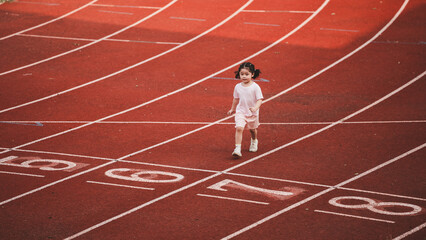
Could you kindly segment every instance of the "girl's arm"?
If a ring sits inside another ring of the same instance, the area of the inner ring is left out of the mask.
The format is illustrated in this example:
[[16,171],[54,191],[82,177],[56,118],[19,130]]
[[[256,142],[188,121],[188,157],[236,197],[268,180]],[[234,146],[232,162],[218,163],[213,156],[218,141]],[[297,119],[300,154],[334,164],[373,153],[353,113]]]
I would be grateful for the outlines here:
[[254,107],[250,108],[250,111],[254,113],[255,112],[259,109],[262,103],[262,100],[264,99],[261,99],[257,100],[257,101]]
[[238,105],[239,100],[238,98],[234,98],[233,100],[231,109],[228,111],[228,115],[230,115],[234,113],[236,109],[237,103]]

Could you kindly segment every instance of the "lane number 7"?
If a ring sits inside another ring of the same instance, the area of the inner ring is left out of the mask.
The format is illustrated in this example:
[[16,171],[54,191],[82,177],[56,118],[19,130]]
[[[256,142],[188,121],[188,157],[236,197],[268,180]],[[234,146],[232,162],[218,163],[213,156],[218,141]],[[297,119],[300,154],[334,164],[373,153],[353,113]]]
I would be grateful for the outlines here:
[[206,188],[221,191],[228,191],[225,187],[243,190],[248,192],[261,194],[272,198],[279,199],[286,199],[289,197],[294,195],[295,193],[289,191],[273,190],[257,187],[241,183],[233,180],[226,179],[222,181],[208,187]]

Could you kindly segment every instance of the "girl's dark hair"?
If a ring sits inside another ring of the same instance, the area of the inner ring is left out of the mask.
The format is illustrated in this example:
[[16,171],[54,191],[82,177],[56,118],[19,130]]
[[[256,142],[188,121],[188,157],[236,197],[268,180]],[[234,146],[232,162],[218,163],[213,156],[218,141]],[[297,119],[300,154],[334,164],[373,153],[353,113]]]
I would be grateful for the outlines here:
[[255,67],[252,63],[248,62],[244,62],[239,66],[238,71],[235,72],[235,78],[239,79],[240,77],[239,72],[240,74],[241,69],[246,68],[253,74],[254,74],[252,78],[254,79],[258,77],[261,72],[259,69],[255,69]]

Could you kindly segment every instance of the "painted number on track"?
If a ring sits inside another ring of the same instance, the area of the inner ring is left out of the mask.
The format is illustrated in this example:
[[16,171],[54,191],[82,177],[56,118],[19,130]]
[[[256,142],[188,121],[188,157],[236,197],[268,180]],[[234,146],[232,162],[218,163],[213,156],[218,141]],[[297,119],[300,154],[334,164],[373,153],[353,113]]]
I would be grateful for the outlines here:
[[289,188],[284,189],[287,191],[278,190],[264,189],[266,188],[257,187],[241,183],[233,180],[226,179],[222,181],[208,187],[208,189],[211,189],[221,191],[228,191],[225,187],[233,189],[239,189],[248,192],[264,195],[271,198],[280,200],[284,200],[296,195],[304,190],[301,189]]
[[34,157],[24,157],[11,156],[0,159],[0,165],[12,166],[16,167],[29,168],[36,168],[40,170],[47,171],[62,171],[71,172],[88,165],[88,164],[79,163],[75,163],[70,161],[63,160],[49,159],[42,159]]
[[181,181],[184,177],[183,175],[175,173],[160,171],[144,170],[138,169],[120,168],[112,169],[105,172],[105,175],[109,177],[123,180],[140,182],[157,183],[169,183]]
[[[370,198],[354,196],[342,196],[340,197],[336,197],[330,200],[329,199],[329,204],[334,206],[339,207],[350,209],[366,209],[373,212],[380,214],[388,215],[401,216],[407,216],[414,215],[422,211],[422,207],[412,204],[396,202],[382,202],[371,199]],[[396,208],[396,207],[405,209],[408,211],[392,211],[389,209]],[[362,202],[359,204],[348,204],[349,201],[352,202],[355,201]],[[346,201],[346,204],[342,203]]]

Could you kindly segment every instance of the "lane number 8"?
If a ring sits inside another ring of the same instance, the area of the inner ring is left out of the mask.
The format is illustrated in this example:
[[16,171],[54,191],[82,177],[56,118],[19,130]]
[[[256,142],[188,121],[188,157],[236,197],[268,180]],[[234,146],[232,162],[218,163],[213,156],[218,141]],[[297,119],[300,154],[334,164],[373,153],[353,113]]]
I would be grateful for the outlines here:
[[[422,208],[416,205],[406,203],[394,202],[379,202],[369,198],[364,197],[352,196],[340,196],[342,197],[337,197],[330,200],[329,199],[329,203],[334,206],[339,207],[351,209],[367,209],[373,212],[386,215],[406,216],[410,215],[414,215],[422,211]],[[386,208],[391,208],[394,207],[402,207],[407,208],[412,210],[403,212],[398,211],[398,212],[386,210]],[[341,203],[345,200],[356,200],[366,202],[361,204],[347,204]]]

